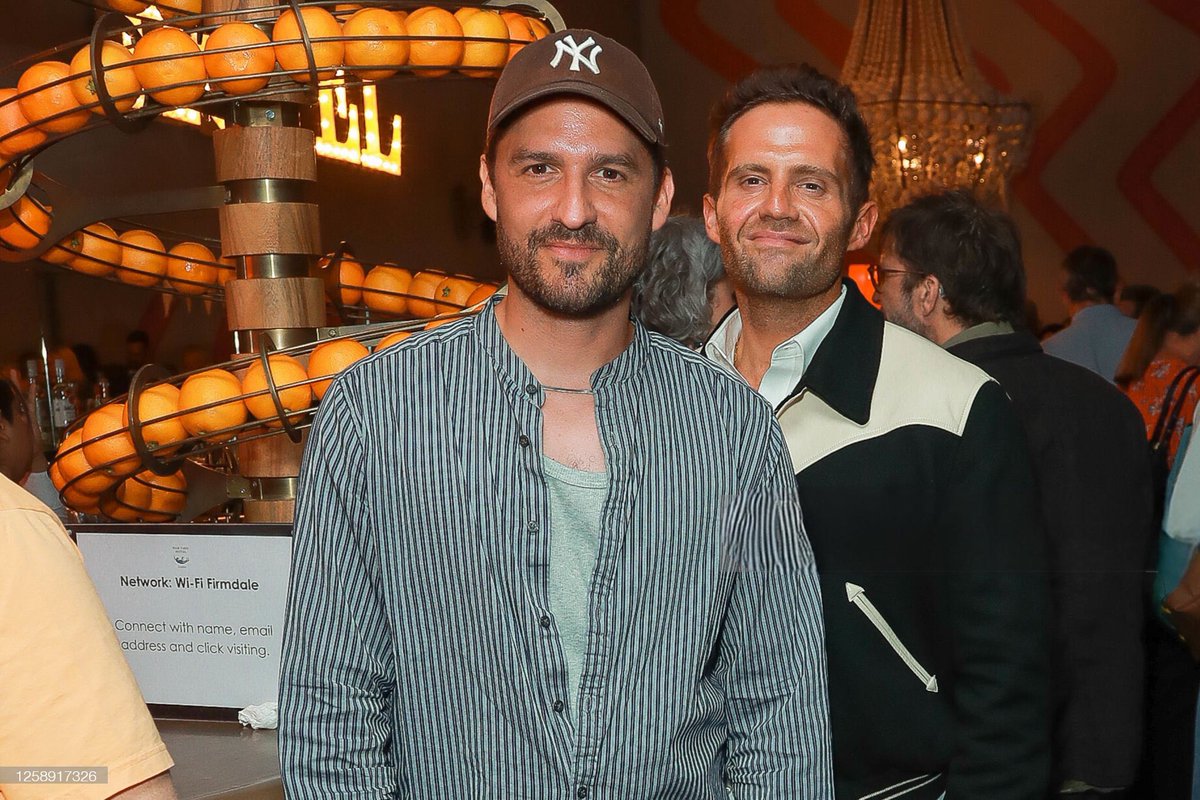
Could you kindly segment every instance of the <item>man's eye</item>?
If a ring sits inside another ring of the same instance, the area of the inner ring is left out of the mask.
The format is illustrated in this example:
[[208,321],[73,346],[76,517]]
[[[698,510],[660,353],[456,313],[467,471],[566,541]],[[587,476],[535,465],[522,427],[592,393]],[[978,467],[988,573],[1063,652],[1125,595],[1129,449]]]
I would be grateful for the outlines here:
[[547,164],[539,163],[537,164],[532,164],[526,168],[526,172],[533,175],[544,175],[549,173],[551,167]]
[[758,186],[765,185],[765,181],[759,176],[747,176],[742,180],[742,184],[746,186]]
[[801,187],[805,190],[811,192],[819,192],[823,191],[823,185],[812,181],[802,182]]
[[602,168],[598,173],[601,178],[606,181],[616,181],[621,179],[625,176],[619,171],[612,168]]

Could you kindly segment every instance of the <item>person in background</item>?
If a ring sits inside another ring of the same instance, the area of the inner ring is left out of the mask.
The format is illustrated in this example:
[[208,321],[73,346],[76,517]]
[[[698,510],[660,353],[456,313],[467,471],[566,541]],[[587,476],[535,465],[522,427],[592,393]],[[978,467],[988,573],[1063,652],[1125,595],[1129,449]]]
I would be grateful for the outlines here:
[[51,509],[17,484],[29,472],[36,446],[21,393],[9,380],[0,378],[0,699],[0,767],[100,767],[108,770],[98,786],[68,786],[61,783],[14,782],[11,772],[0,777],[0,796],[12,800],[40,800],[59,797],[116,798],[123,800],[173,800],[176,796],[168,771],[174,765],[151,718],[104,609],[85,570],[80,553]]
[[1144,676],[1143,630],[1145,621],[1142,564],[1151,545],[1152,496],[1148,451],[1140,414],[1120,390],[1091,371],[1045,354],[1023,324],[1026,278],[1017,226],[1001,211],[987,209],[967,193],[957,192],[925,196],[894,212],[883,227],[880,272],[897,276],[880,279],[876,297],[888,319],[920,334],[996,378],[1012,400],[1028,440],[1039,487],[1040,509],[1048,539],[1053,592],[1056,713],[1053,768],[1054,792],[1079,800],[1122,799],[1136,777],[1142,745]]
[[151,344],[149,336],[144,330],[133,330],[127,336],[125,342],[125,361],[122,375],[116,376],[118,380],[113,381],[112,391],[115,395],[122,394],[128,391],[134,375],[143,366],[151,361]]
[[[4,462],[4,474],[11,474],[23,465],[26,469],[18,481],[25,489],[48,507],[62,520],[66,520],[66,510],[56,489],[48,474],[49,466],[40,429],[27,409],[28,385],[15,368],[10,368],[8,382],[0,378],[0,395],[0,445],[4,448],[0,458]],[[18,396],[10,402],[4,397],[14,389]],[[28,425],[28,436],[14,427],[23,424]],[[31,449],[27,463],[24,448],[26,442]]]
[[710,181],[703,208],[708,234],[719,243],[738,303],[705,344],[705,353],[753,386],[773,405],[787,441],[824,595],[835,775],[838,798],[903,797],[907,800],[1026,800],[1040,796],[1048,782],[1050,715],[1048,586],[1034,480],[1024,435],[1002,388],[985,373],[885,319],[844,276],[844,254],[869,242],[879,211],[868,195],[873,162],[870,136],[850,89],[808,66],[763,67],[732,87],[714,111],[709,142]]
[[1070,326],[1043,341],[1043,348],[1046,353],[1082,366],[1112,381],[1118,364],[1133,333],[1136,322],[1124,315],[1113,303],[1119,280],[1115,259],[1109,251],[1096,246],[1081,246],[1070,252],[1063,263],[1063,294],[1071,319]]
[[734,304],[733,295],[722,264],[719,247],[707,237],[702,219],[686,216],[672,216],[652,235],[646,265],[633,287],[632,312],[649,330],[661,333],[694,349],[701,346],[715,326]]
[[[1194,729],[1197,701],[1200,696],[1200,671],[1176,635],[1156,618],[1148,625],[1147,647],[1150,675],[1144,795],[1160,800],[1190,797],[1192,766],[1195,753]],[[1116,372],[1116,381],[1128,394],[1143,416],[1147,438],[1152,435],[1172,382],[1185,369],[1200,363],[1200,283],[1189,281],[1174,292],[1151,299],[1135,323],[1136,329]],[[1174,463],[1186,425],[1193,419],[1200,396],[1200,383],[1194,383],[1183,396],[1181,420],[1168,443],[1167,467]],[[1168,591],[1168,570],[1161,561],[1155,595]],[[1169,548],[1172,542],[1160,538],[1160,547]]]
[[1146,306],[1151,301],[1163,293],[1156,287],[1144,284],[1122,286],[1116,306],[1127,316],[1135,319],[1139,317]]
[[[1136,330],[1116,371],[1116,383],[1124,389],[1141,412],[1145,422],[1147,436],[1151,435],[1164,402],[1167,389],[1178,374],[1189,366],[1200,365],[1200,283],[1193,281],[1183,284],[1175,293],[1163,294],[1150,300],[1135,324]],[[1181,416],[1183,420],[1191,420],[1200,395],[1200,381],[1190,387]],[[1180,425],[1171,439],[1168,458],[1172,462],[1179,445],[1182,429]]]

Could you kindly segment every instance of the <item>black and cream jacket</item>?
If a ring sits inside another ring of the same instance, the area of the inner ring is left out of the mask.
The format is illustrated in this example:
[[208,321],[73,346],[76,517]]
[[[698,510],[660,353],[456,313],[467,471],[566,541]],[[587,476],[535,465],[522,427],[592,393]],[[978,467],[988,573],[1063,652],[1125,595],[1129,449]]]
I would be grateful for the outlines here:
[[800,382],[776,410],[795,466],[802,510],[821,578],[828,651],[831,720],[838,799],[1034,800],[1046,794],[1050,757],[1048,584],[1035,487],[1023,435],[1005,394],[987,374],[913,333],[887,322],[850,283],[843,307]]

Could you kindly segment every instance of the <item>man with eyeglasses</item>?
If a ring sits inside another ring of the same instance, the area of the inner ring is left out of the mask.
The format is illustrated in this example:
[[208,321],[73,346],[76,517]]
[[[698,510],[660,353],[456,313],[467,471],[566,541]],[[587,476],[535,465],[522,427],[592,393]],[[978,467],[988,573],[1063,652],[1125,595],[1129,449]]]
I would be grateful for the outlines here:
[[[884,318],[842,274],[845,252],[867,246],[879,212],[868,195],[872,161],[870,138],[850,90],[807,66],[760,69],[732,87],[714,113],[709,149],[710,183],[703,207],[709,236],[718,242],[739,304],[709,339],[705,353],[744,378],[772,403],[787,440],[824,596],[835,782],[838,798],[1027,800],[1044,796],[1048,781],[1049,725],[1047,594],[1042,538],[1029,459],[1020,429],[1002,388],[980,370]],[[891,271],[875,270],[875,281],[896,281]]]

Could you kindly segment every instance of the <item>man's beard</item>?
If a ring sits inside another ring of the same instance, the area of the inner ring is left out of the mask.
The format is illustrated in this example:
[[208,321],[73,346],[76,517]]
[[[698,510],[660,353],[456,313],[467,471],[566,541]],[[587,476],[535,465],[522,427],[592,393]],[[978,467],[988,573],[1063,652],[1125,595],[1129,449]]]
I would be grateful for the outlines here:
[[[523,242],[508,235],[504,225],[497,222],[497,241],[502,263],[512,280],[522,292],[540,306],[552,312],[566,316],[582,317],[593,316],[614,306],[629,290],[644,266],[650,237],[649,222],[644,235],[628,248],[623,248],[613,235],[591,222],[578,229],[570,229],[557,222],[531,232]],[[539,266],[539,252],[541,247],[551,241],[599,247],[606,255],[598,270],[594,265],[554,260],[544,271]]]
[[[891,304],[885,304],[883,308],[884,315],[887,321],[905,328],[928,339],[932,339],[929,327],[918,317],[913,309],[913,296],[911,290],[901,290],[902,302],[899,307],[890,307]],[[895,276],[895,279],[901,280],[908,276],[901,276]]]
[[[839,282],[843,271],[843,259],[848,246],[852,224],[852,219],[836,235],[823,238],[819,249],[798,256],[787,264],[786,268],[774,271],[762,269],[745,247],[739,247],[735,233],[720,224],[721,248],[724,264],[736,287],[744,294],[754,297],[768,297],[780,299],[798,300],[821,296]],[[763,227],[780,232],[787,232],[798,228],[794,223],[783,224],[764,222]]]

